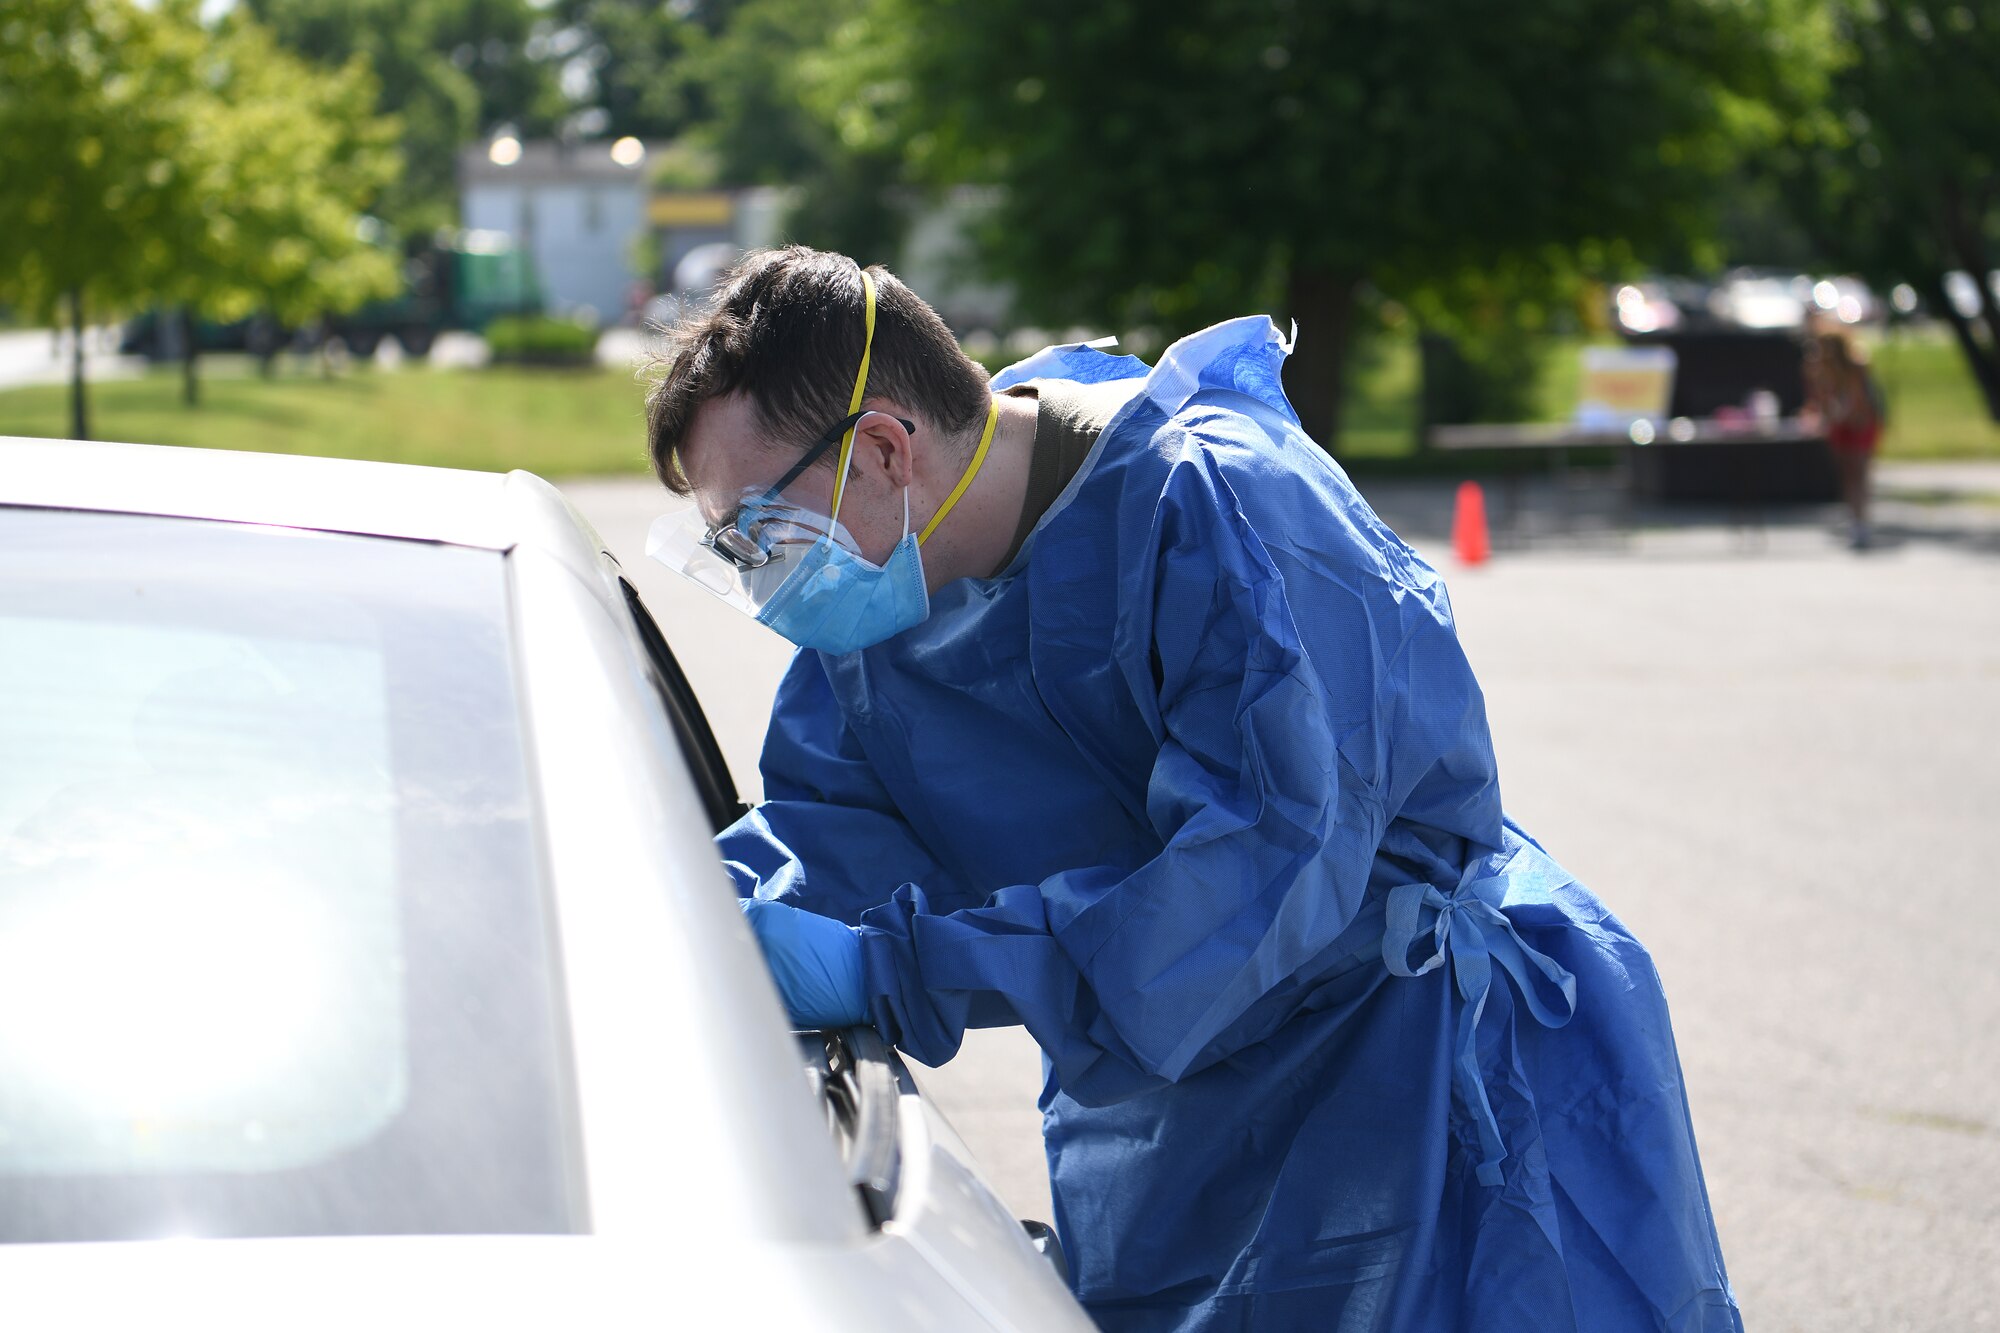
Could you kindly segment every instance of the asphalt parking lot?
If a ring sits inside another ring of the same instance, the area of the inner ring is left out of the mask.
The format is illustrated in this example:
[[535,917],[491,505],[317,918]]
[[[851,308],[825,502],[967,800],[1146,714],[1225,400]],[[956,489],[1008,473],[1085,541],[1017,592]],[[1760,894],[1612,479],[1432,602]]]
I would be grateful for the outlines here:
[[[1486,689],[1509,810],[1651,945],[1667,983],[1723,1247],[1750,1327],[1761,1330],[1932,1330],[2000,1327],[2000,977],[1989,951],[2000,929],[1994,850],[2000,791],[2000,467],[1908,465],[1883,471],[1882,547],[1857,557],[1838,543],[1831,510],[1762,514],[1641,511],[1623,528],[1590,503],[1530,486],[1521,524],[1487,566],[1461,570],[1447,554],[1450,487],[1432,484],[1363,485],[1384,516],[1448,574],[1464,642]],[[645,524],[673,499],[647,483],[594,481],[564,488],[605,535],[666,626],[745,789],[754,793],[754,757],[788,645],[642,558]],[[1040,1077],[1037,1053],[1018,1032],[979,1033],[956,1062],[926,1079],[1018,1212],[1047,1217],[1033,1103]]]

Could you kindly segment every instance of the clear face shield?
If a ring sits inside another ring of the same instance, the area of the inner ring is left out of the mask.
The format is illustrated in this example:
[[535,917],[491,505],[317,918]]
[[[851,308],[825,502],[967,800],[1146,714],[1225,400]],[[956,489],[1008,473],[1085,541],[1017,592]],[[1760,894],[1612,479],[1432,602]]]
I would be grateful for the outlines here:
[[[856,412],[831,428],[770,488],[747,488],[718,524],[711,524],[698,507],[657,518],[649,531],[645,554],[755,618],[816,545],[829,542],[868,564],[857,543],[837,517],[844,485],[844,466],[835,490],[831,514],[788,499],[783,492],[824,454],[846,438],[868,412]],[[849,448],[842,447],[837,466],[846,462]],[[897,418],[906,430],[915,431],[914,423]]]

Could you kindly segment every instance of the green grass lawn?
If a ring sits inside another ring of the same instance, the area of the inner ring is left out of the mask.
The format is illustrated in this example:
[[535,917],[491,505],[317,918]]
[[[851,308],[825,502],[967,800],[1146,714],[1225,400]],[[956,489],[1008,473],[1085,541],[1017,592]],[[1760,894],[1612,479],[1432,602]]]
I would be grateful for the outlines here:
[[1419,361],[1415,339],[1382,337],[1360,348],[1350,364],[1341,438],[1334,453],[1343,460],[1399,458],[1414,452],[1420,377]]
[[1978,390],[1957,347],[1941,328],[1921,334],[1899,332],[1874,346],[1871,363],[1889,402],[1889,416],[1881,447],[1882,457],[1897,459],[2000,458],[2000,429],[1985,414]]
[[[630,372],[602,370],[467,369],[355,370],[332,379],[297,372],[267,381],[226,367],[204,378],[200,406],[183,407],[178,373],[165,369],[134,380],[110,380],[89,386],[93,434],[99,439],[345,457],[488,470],[525,469],[553,477],[647,471],[641,385]],[[0,392],[0,435],[68,436],[67,386],[40,385]]]
[[[178,373],[164,369],[139,379],[92,384],[93,432],[102,439],[339,456],[490,470],[523,468],[553,477],[646,472],[641,383],[628,371],[357,369],[330,380],[295,368],[268,382],[249,374],[242,360],[217,357],[204,378],[201,406],[182,407]],[[1987,419],[1959,352],[1942,333],[1899,333],[1874,348],[1874,363],[1891,403],[1882,456],[1901,459],[2000,458],[2000,429]],[[1360,466],[1423,464],[1413,456],[1419,362],[1413,340],[1384,339],[1364,351],[1352,373],[1346,427],[1337,455]],[[67,387],[48,384],[0,392],[0,435],[68,435]],[[1541,418],[1560,421],[1575,403],[1580,341],[1552,342],[1539,394]]]

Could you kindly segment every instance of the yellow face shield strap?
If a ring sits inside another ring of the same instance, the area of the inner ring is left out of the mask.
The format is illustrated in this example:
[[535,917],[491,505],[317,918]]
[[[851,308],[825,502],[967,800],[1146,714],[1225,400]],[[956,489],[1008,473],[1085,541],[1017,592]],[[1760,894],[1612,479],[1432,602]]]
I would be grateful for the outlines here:
[[948,514],[969,487],[982,465],[992,440],[997,423],[997,398],[989,401],[989,411],[977,449],[966,470],[942,505],[918,536],[919,545],[923,544]]
[[[863,268],[859,273],[864,290],[865,310],[864,347],[848,410],[849,416],[860,411],[872,357],[872,340],[876,324],[876,290],[867,269]],[[858,421],[843,436],[836,462],[836,480],[832,503],[832,517],[838,519]]]
[[[997,424],[998,410],[995,398],[990,403],[985,425],[973,459],[947,498],[918,536],[919,545],[923,544],[953,508],[969,487],[979,471],[988,452]],[[876,291],[870,274],[863,268],[860,272],[864,293],[865,324],[863,353],[848,407],[849,416],[860,411],[872,358],[872,340],[876,325]],[[843,435],[836,464],[836,477],[831,516],[838,519],[858,422]]]

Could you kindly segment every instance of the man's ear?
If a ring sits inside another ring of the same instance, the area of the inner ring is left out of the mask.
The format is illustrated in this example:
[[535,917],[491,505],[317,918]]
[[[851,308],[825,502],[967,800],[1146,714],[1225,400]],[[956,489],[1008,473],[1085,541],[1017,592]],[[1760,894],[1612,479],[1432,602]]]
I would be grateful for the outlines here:
[[865,473],[879,474],[892,489],[900,490],[912,485],[914,471],[913,444],[911,435],[896,418],[886,411],[872,410],[857,423],[853,454],[856,465]]

